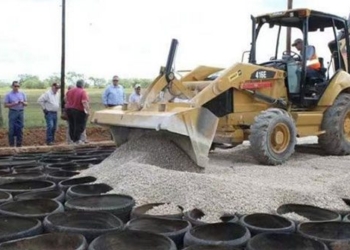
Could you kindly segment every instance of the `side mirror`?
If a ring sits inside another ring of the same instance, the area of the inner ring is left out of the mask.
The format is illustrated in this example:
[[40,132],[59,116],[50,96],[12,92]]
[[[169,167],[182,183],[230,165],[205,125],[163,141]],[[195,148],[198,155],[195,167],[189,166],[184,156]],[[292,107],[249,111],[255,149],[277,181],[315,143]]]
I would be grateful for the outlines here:
[[277,57],[274,56],[270,57],[270,60],[276,60],[276,58]]
[[249,60],[250,54],[250,50],[246,50],[248,51],[244,51],[242,54],[241,62],[244,62],[245,55],[248,54],[248,62]]

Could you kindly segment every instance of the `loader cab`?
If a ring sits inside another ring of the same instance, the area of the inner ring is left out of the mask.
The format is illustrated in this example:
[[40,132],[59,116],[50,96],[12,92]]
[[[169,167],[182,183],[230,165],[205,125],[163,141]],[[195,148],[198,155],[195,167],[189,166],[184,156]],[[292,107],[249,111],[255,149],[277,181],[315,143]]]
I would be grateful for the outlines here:
[[[252,17],[252,39],[249,62],[253,64],[270,67],[281,70],[285,72],[285,83],[288,93],[288,97],[293,106],[307,108],[316,105],[325,91],[329,82],[339,70],[349,71],[348,67],[350,58],[348,22],[346,19],[333,15],[307,9],[294,9],[292,10],[284,11],[267,14],[256,17]],[[307,64],[307,51],[311,51],[315,50],[321,67],[311,74]],[[287,42],[286,35],[289,30],[292,36],[292,42],[297,38],[302,39],[301,52],[297,51],[295,47],[289,47]],[[325,58],[329,61],[329,65],[326,65]],[[343,43],[340,42],[343,37]]]

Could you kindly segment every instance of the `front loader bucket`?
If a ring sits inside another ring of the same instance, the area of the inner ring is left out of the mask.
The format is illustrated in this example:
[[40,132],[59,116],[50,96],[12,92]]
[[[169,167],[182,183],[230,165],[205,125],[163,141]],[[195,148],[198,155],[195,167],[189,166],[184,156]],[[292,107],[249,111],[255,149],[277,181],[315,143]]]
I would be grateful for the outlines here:
[[106,125],[110,128],[114,140],[118,146],[128,141],[134,136],[138,136],[142,132],[151,130],[160,132],[171,139],[175,143],[199,166],[205,168],[209,162],[208,154],[217,128],[218,118],[205,108],[199,108],[179,107],[175,108],[170,111],[157,111],[151,110],[143,111],[125,111],[118,107],[113,109],[98,111],[94,113],[92,120],[95,124]]

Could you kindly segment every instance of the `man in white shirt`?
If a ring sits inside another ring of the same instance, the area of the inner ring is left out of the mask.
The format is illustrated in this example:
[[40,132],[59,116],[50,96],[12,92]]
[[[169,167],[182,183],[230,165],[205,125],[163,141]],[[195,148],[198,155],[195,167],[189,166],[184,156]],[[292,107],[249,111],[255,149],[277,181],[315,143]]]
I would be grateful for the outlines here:
[[43,110],[46,122],[47,129],[46,130],[46,144],[49,145],[53,145],[55,140],[55,134],[57,126],[57,113],[60,107],[60,97],[58,93],[59,88],[61,87],[57,83],[53,83],[50,89],[44,93],[38,98],[38,102]]
[[129,96],[129,103],[139,103],[142,96],[141,93],[141,86],[140,84],[136,84],[134,87],[135,91]]

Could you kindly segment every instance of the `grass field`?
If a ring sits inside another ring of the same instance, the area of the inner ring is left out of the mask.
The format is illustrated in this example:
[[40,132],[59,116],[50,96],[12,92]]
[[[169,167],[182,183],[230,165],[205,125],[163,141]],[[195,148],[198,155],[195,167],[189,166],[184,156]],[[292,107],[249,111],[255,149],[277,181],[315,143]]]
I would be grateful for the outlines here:
[[[42,127],[46,126],[44,117],[40,106],[37,102],[37,100],[42,93],[46,91],[42,89],[20,89],[27,95],[28,101],[28,105],[25,109],[24,115],[25,117],[25,121],[24,125],[26,128],[31,127]],[[103,89],[86,89],[89,95],[92,112],[98,110],[103,109],[102,101],[101,100]],[[4,96],[12,89],[8,88],[0,88],[1,113],[3,118],[4,123],[3,124],[6,129],[8,126],[8,109],[4,107]],[[59,119],[59,125],[66,125],[66,121]],[[125,89],[127,96],[132,92],[132,89]]]

